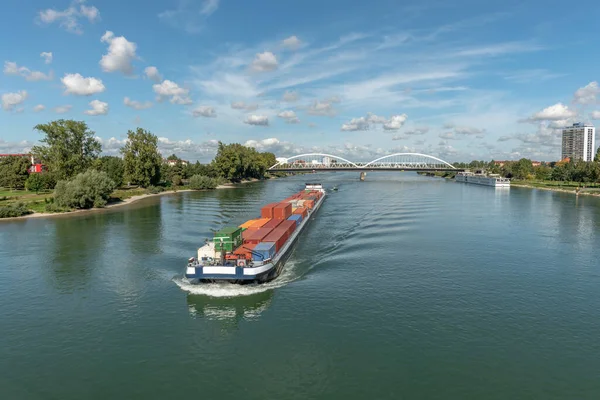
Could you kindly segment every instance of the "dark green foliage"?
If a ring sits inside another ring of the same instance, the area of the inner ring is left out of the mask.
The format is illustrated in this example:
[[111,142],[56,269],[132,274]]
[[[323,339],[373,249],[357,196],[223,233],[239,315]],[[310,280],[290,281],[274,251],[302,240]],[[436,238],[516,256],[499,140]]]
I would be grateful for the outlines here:
[[31,163],[27,157],[15,156],[9,156],[7,157],[0,158],[0,187],[6,187],[12,189],[23,189],[27,180],[29,175],[28,171]]
[[120,150],[124,157],[124,178],[126,182],[144,187],[148,187],[152,185],[157,185],[160,181],[160,171],[162,163],[162,158],[158,150],[158,137],[149,132],[137,127],[136,131],[128,131],[128,143]]
[[594,160],[596,162],[600,162],[600,147],[598,147]]
[[25,184],[25,186],[28,191],[32,191],[36,193],[37,193],[45,188],[45,180],[42,174],[40,173],[34,173],[30,174]]
[[219,142],[218,151],[212,163],[219,176],[233,182],[238,182],[244,179],[248,179],[252,178],[259,179],[263,179],[268,168],[276,163],[275,156],[271,153],[258,153],[255,148],[248,147],[235,143],[227,145]]
[[156,194],[160,193],[164,191],[164,188],[163,188],[159,186],[150,186],[146,189],[146,193],[149,194]]
[[194,190],[215,189],[219,184],[218,179],[200,175],[195,175],[190,178],[189,183],[189,187]]
[[56,186],[55,191],[55,203],[58,207],[67,208],[71,208],[88,209],[94,207],[101,207],[105,206],[112,192],[116,188],[115,184],[108,176],[105,172],[101,172],[94,170],[89,170],[84,173],[78,174],[72,181],[59,181]]
[[40,124],[33,128],[43,133],[46,136],[39,141],[45,144],[38,146],[34,146],[32,150],[33,154],[40,158],[47,167],[55,176],[57,180],[70,179],[79,173],[86,171],[101,152],[101,144],[95,137],[95,133],[89,130],[85,122],[81,121],[67,120],[62,119],[45,124]]
[[122,158],[114,156],[102,156],[96,160],[93,164],[93,168],[99,171],[106,172],[110,179],[119,187],[123,185],[124,171],[124,161]]
[[14,204],[0,207],[0,218],[4,218],[17,217],[30,214],[33,212],[27,208],[23,203],[17,203],[19,204]]

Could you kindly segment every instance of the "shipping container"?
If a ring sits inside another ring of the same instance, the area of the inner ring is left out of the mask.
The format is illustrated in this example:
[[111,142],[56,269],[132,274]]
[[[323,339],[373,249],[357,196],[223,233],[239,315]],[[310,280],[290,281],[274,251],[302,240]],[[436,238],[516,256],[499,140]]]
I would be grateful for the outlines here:
[[263,239],[263,242],[275,242],[276,246],[276,252],[277,252],[282,248],[289,236],[287,230],[288,229],[276,228],[268,235]]
[[243,229],[246,229],[250,227],[258,220],[254,219],[251,219],[253,220],[249,220],[240,225],[239,227]]
[[273,218],[284,220],[286,220],[292,213],[292,205],[289,203],[279,203],[278,205],[273,208]]
[[255,247],[258,244],[251,243],[249,244],[243,244],[235,250],[233,254],[239,256],[241,256],[247,260],[251,260],[253,258],[252,256],[252,252]]
[[244,239],[244,243],[248,243],[248,244],[252,243],[256,244],[262,241],[272,230],[271,228],[266,228],[262,227],[264,228],[259,228],[252,232]]
[[287,219],[290,220],[291,220],[296,222],[296,226],[299,226],[302,221],[303,218],[301,214],[294,214]]
[[226,227],[214,234],[213,240],[215,247],[215,251],[227,251],[231,252],[237,248],[242,242],[242,228],[236,227]]
[[297,214],[302,215],[303,219],[307,217],[308,216],[308,212],[307,208],[303,207],[298,207],[293,213],[293,214]]
[[291,220],[287,219],[289,220],[286,220],[279,225],[278,229],[286,229],[288,236],[291,236],[295,229],[296,229],[297,225],[296,221]]
[[261,242],[254,247],[252,253],[252,259],[255,261],[262,261],[273,258],[275,254],[276,250],[276,244],[273,242]]
[[259,218],[261,219],[256,219],[254,223],[253,223],[251,227],[254,228],[258,228],[263,227],[266,223],[270,221],[270,218]]
[[312,209],[314,206],[314,202],[315,204],[314,200],[306,200],[304,204],[305,207]]
[[283,220],[279,219],[272,219],[264,225],[263,226],[262,228],[269,228],[273,229],[277,227]]
[[279,204],[280,203],[271,203],[266,205],[261,208],[261,218],[273,218],[273,208]]

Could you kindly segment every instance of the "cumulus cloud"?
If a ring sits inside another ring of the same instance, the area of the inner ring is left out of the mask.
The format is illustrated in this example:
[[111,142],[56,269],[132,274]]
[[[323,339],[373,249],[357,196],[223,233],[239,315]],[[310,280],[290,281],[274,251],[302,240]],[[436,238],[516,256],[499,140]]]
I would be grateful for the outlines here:
[[337,110],[334,109],[332,102],[324,101],[315,101],[310,105],[309,105],[306,111],[308,114],[318,116],[329,116],[331,117],[337,115]]
[[24,77],[28,81],[52,80],[54,76],[51,70],[48,74],[38,71],[32,71],[26,67],[23,66],[19,67],[16,62],[5,61],[3,70],[4,74],[9,75],[16,75]]
[[354,118],[349,122],[342,125],[341,130],[344,131],[362,131],[369,130],[372,125],[381,124],[384,130],[399,130],[408,118],[406,114],[394,115],[388,119],[384,117],[376,115],[368,112],[366,117]]
[[251,69],[257,72],[265,72],[275,70],[278,66],[278,62],[276,56],[272,52],[266,51],[262,53],[257,53],[251,65]]
[[140,110],[149,108],[153,106],[153,103],[149,101],[143,102],[132,100],[128,97],[124,97],[124,104],[127,106],[137,110]]
[[200,117],[198,116],[207,117],[213,117],[211,118],[218,117],[214,108],[210,106],[199,106],[192,111],[192,115],[195,117]]
[[59,114],[63,114],[68,112],[72,109],[72,105],[64,105],[62,106],[58,106],[53,109],[55,113]]
[[600,111],[593,111],[590,115],[591,118],[595,120],[596,120],[600,119]]
[[103,55],[99,63],[104,72],[116,72],[118,71],[126,75],[131,75],[133,71],[132,61],[137,58],[136,53],[136,44],[129,41],[123,36],[115,37],[114,33],[108,30],[101,38],[101,42],[109,43],[108,54]]
[[163,154],[176,154],[184,159],[192,161],[196,160],[209,161],[213,158],[217,151],[218,147],[218,140],[211,139],[211,140],[200,142],[196,142],[190,139],[182,140],[174,140],[164,137],[158,137],[158,145],[159,151]]
[[159,83],[162,81],[162,77],[157,68],[153,66],[150,66],[145,68],[144,72],[147,78],[157,83]]
[[283,111],[278,114],[278,117],[283,119],[287,122],[285,123],[296,124],[300,122],[295,112],[291,110],[285,110],[287,111]]
[[61,80],[65,90],[64,94],[70,94],[82,96],[88,96],[99,93],[104,92],[106,88],[100,79],[90,77],[84,78],[81,74],[77,73],[75,74],[66,74]]
[[446,140],[458,140],[459,138],[452,132],[447,132],[443,133],[438,135],[438,136],[443,139]]
[[2,108],[6,111],[13,111],[16,106],[21,104],[27,99],[28,95],[27,91],[23,90],[18,92],[6,93],[1,96],[1,100]]
[[294,35],[287,38],[282,41],[282,46],[287,49],[292,50],[296,50],[301,47],[302,43],[298,37]]
[[97,100],[92,100],[89,104],[91,108],[92,109],[84,111],[85,114],[91,116],[106,115],[108,112],[109,106],[108,108],[108,103]]
[[445,129],[449,129],[453,130],[453,133],[459,135],[477,135],[477,137],[479,137],[483,135],[486,131],[485,129],[475,128],[477,127],[463,126],[457,126],[453,124],[449,123],[451,124],[445,124],[444,127]]
[[18,142],[7,142],[1,139],[0,140],[0,153],[8,153],[12,154],[16,153],[21,154],[25,153],[29,153],[34,144],[34,143],[25,140]]
[[299,96],[297,92],[295,91],[290,91],[286,90],[282,97],[282,101],[287,102],[294,102],[298,100]]
[[429,130],[429,127],[417,127],[412,130],[406,131],[403,133],[406,135],[422,135],[426,134]]
[[383,128],[386,130],[397,130],[401,128],[407,119],[407,115],[406,114],[402,114],[400,115],[393,115],[388,121],[383,124]]
[[157,96],[157,101],[162,101],[166,98],[170,98],[170,102],[174,104],[190,104],[193,102],[189,96],[189,90],[181,87],[176,83],[169,80],[164,80],[162,83],[153,85],[153,89]]
[[511,136],[505,136],[507,135],[499,137],[497,141],[499,142],[503,142],[513,139],[513,137]]
[[231,108],[233,109],[249,111],[254,111],[258,108],[258,104],[254,103],[252,104],[248,104],[242,101],[238,101],[240,102],[232,102],[231,104]]
[[369,130],[370,126],[370,124],[366,117],[360,117],[358,118],[354,118],[349,121],[351,122],[346,123],[341,126],[341,130],[344,131],[362,131]]
[[53,58],[53,53],[51,52],[43,52],[39,55],[45,60],[43,61],[47,64],[49,64],[52,62]]
[[589,104],[593,104],[597,103],[597,97],[600,93],[600,89],[596,81],[593,81],[585,86],[578,89],[574,94],[574,103],[582,104],[586,105]]
[[244,123],[251,125],[264,126],[268,126],[269,124],[268,117],[263,115],[248,115],[244,121]]
[[563,120],[575,117],[577,113],[561,103],[556,104],[548,107],[536,113],[529,118],[530,121],[537,121],[550,120],[548,121],[557,120]]
[[33,111],[37,113],[38,112],[40,112],[44,110],[45,108],[45,106],[41,104],[37,105],[33,108]]
[[85,6],[85,0],[74,0],[68,8],[64,10],[48,9],[38,12],[38,21],[42,24],[51,24],[57,22],[59,26],[71,33],[79,34],[83,33],[82,27],[80,20],[85,19],[93,23],[100,19],[100,14],[98,9],[93,6]]

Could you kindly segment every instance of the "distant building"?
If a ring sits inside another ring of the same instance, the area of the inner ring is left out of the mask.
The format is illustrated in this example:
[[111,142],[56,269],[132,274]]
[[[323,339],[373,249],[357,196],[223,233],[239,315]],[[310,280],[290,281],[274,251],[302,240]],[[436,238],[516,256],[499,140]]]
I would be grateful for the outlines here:
[[173,160],[163,159],[163,162],[170,166],[173,166],[179,164],[184,165],[188,165],[189,163],[188,161],[182,160]]
[[323,158],[323,165],[328,166],[330,165],[332,160],[331,157],[326,156],[324,157]]
[[564,128],[562,132],[562,155],[561,159],[569,158],[575,161],[593,161],[595,154],[595,128],[592,124],[576,123],[571,126]]
[[[517,161],[514,161],[505,160],[503,161],[494,161],[494,163],[496,166],[503,167],[506,163],[515,162]],[[533,168],[541,165],[541,162],[539,161],[532,161],[531,160]]]
[[29,173],[40,173],[44,171],[44,166],[41,162],[41,161],[37,159],[31,154],[26,154],[16,153],[14,154],[0,154],[0,158],[11,157],[9,156],[21,157],[29,159],[30,162]]

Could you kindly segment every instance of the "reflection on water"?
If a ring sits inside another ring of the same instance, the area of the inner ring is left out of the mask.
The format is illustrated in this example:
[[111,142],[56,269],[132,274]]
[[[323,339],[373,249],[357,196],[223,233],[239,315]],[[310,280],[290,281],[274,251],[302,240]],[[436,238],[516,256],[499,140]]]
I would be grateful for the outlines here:
[[194,318],[204,318],[213,321],[218,321],[221,325],[223,329],[237,329],[241,320],[251,321],[252,320],[257,320],[268,308],[271,304],[274,294],[274,289],[262,292],[246,296],[242,296],[227,298],[212,297],[201,295],[187,294],[187,300],[189,313]]

